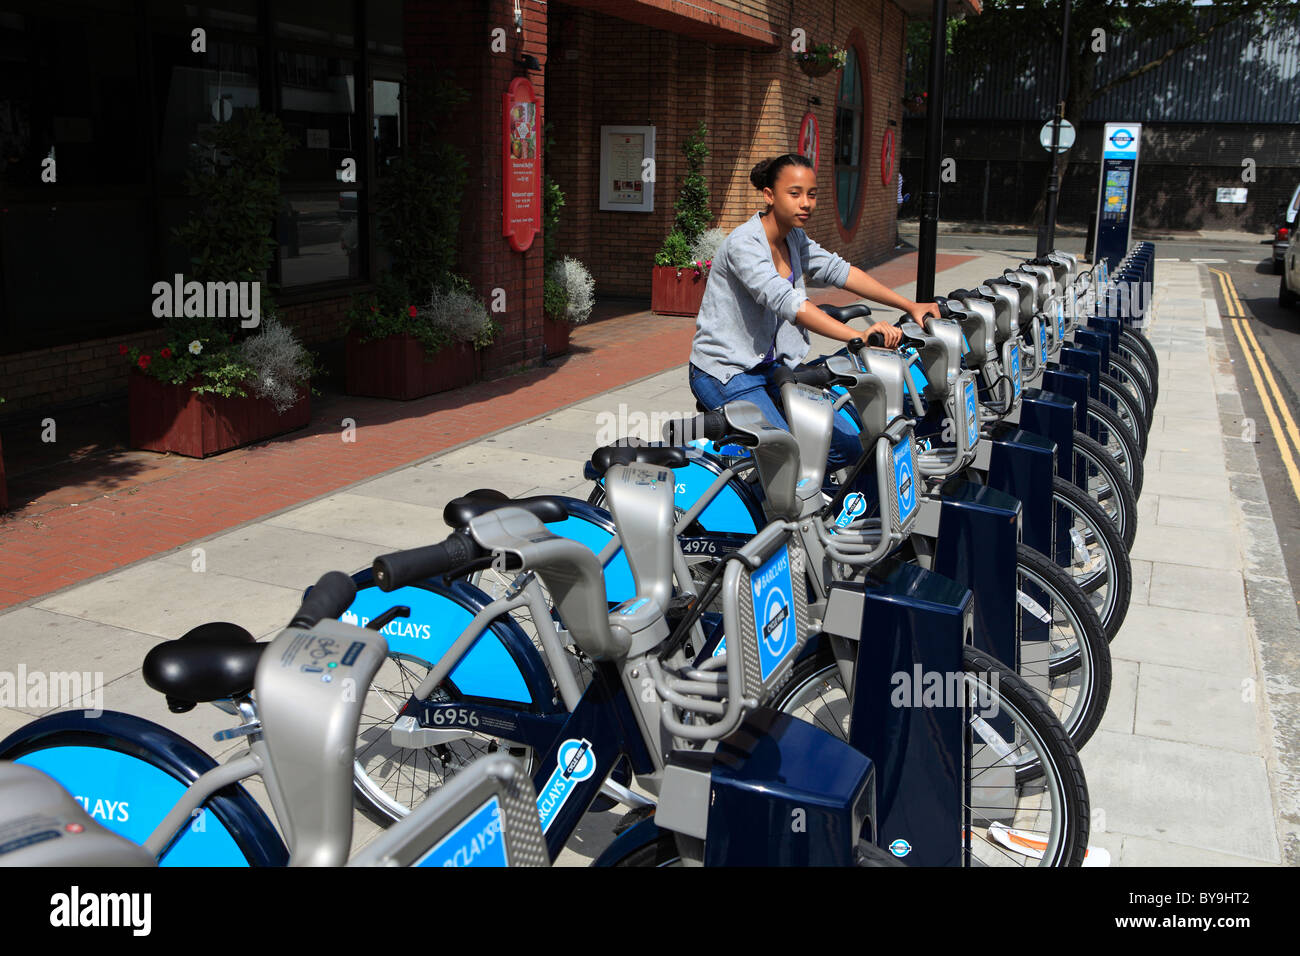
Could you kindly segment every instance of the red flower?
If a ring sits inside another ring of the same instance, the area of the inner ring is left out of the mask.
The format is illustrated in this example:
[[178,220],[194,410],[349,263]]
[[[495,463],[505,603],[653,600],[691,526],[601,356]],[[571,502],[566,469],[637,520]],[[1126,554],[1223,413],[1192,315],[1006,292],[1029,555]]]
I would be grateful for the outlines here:
[[165,347],[160,350],[160,357],[164,359],[168,359],[172,357],[172,352],[169,348]]
[[121,344],[119,347],[119,355],[125,356],[129,352],[129,348],[125,344]]
[[150,354],[141,354],[138,360],[138,366],[143,370],[149,367],[151,360]]
[[377,307],[374,305],[370,305],[370,310],[372,313],[377,312]]
[[417,315],[417,310],[415,306],[411,305],[412,306],[408,306],[408,316],[414,319]]

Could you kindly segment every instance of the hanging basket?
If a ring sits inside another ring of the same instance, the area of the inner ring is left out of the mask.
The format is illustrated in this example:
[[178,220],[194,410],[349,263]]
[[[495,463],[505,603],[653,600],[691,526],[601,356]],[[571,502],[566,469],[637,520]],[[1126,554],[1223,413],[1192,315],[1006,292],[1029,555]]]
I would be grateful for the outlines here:
[[796,60],[800,70],[805,74],[813,78],[824,76],[836,68],[836,64],[830,61],[820,62],[813,60]]

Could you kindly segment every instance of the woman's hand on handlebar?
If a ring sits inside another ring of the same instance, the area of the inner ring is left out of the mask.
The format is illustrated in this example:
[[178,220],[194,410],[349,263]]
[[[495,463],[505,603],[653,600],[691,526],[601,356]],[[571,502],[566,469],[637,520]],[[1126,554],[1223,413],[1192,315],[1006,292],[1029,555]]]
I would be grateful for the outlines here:
[[932,317],[939,317],[940,313],[937,303],[931,302],[926,303],[915,303],[910,307],[904,310],[911,318],[928,331],[927,320]]
[[885,347],[891,350],[897,348],[902,339],[902,332],[894,326],[883,322],[876,322],[868,328],[862,336],[865,340],[872,333],[880,333],[884,339]]

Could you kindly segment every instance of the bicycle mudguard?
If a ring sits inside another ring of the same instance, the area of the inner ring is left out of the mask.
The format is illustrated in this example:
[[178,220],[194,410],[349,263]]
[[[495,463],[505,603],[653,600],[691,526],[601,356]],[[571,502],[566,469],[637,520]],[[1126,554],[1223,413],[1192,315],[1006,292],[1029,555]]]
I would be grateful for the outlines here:
[[[733,477],[696,519],[696,523],[705,530],[733,532],[753,535],[767,523],[759,497],[754,486],[739,477]],[[675,482],[675,507],[683,512],[689,510],[709,488],[727,466],[718,458],[709,453],[701,451],[692,455],[686,466],[673,470]],[[597,479],[588,465],[583,474],[603,484],[603,479]]]
[[[393,607],[403,605],[411,608],[409,617],[395,619],[382,629],[391,654],[401,654],[432,664],[441,658],[491,598],[468,582],[431,579],[386,593],[374,586],[372,569],[366,568],[351,575],[358,588],[356,598],[339,620],[361,626]],[[450,680],[461,696],[517,704],[544,704],[552,700],[549,674],[533,643],[509,616],[496,619],[486,633],[474,645],[450,673]]]
[[[149,720],[118,712],[69,711],[51,714],[38,719],[0,741],[0,757],[42,770],[70,792],[96,822],[134,843],[143,844],[194,780],[218,764],[212,757],[181,736]],[[161,866],[283,866],[288,864],[288,850],[264,811],[242,786],[232,785],[216,793],[161,857]]]

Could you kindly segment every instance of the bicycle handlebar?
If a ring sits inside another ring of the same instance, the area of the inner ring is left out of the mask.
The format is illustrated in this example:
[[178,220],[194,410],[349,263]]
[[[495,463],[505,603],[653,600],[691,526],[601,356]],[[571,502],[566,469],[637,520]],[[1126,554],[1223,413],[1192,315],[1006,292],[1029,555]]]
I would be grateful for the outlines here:
[[682,445],[701,438],[714,442],[728,441],[748,447],[753,447],[754,443],[748,436],[732,434],[726,415],[721,411],[713,411],[698,415],[693,418],[671,420],[663,425],[663,439],[670,445]]
[[395,552],[380,556],[373,561],[374,580],[381,590],[388,592],[426,578],[441,575],[454,568],[484,556],[485,552],[468,534],[458,531],[450,535],[443,543]]
[[304,598],[299,608],[290,623],[291,628],[312,628],[323,619],[336,619],[345,612],[352,603],[356,594],[356,587],[350,576],[338,571],[330,571],[320,577],[314,586]]

